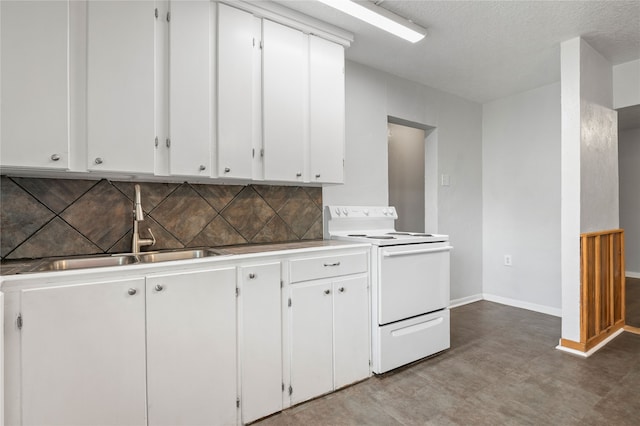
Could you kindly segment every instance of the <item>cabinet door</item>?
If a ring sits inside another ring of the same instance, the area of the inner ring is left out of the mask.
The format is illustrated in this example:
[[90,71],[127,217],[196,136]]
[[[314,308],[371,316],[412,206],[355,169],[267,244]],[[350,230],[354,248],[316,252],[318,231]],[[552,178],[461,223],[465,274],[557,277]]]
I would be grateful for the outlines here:
[[334,377],[336,389],[369,377],[370,346],[369,334],[369,304],[368,281],[366,276],[338,280],[333,283],[334,305]]
[[154,59],[155,39],[154,35],[155,17],[155,3],[151,1],[105,1],[95,0],[87,3],[88,15],[87,19],[88,43],[87,97],[88,165],[89,170],[141,173],[154,173],[155,130],[154,107],[155,68]]
[[218,74],[218,105],[217,110],[218,142],[218,173],[220,177],[252,178],[252,157],[254,146],[254,128],[260,125],[259,116],[254,114],[255,92],[257,82],[254,76],[255,67],[260,69],[261,64],[256,59],[256,51],[259,52],[260,34],[255,32],[257,18],[247,12],[218,3]]
[[22,368],[22,425],[129,425],[146,423],[145,385],[145,318],[144,279],[126,280],[51,288],[23,290],[21,296],[21,309],[23,324],[21,332]]
[[69,111],[68,40],[69,8],[68,1],[1,1],[0,6],[0,45],[1,58],[0,85],[1,101],[0,159],[2,166],[69,169]]
[[291,286],[291,300],[290,317],[291,337],[290,341],[291,349],[291,384],[292,388],[291,403],[295,404],[328,392],[333,391],[333,377],[332,310],[331,283],[311,283],[307,284],[298,284]]
[[236,424],[236,321],[235,268],[147,277],[147,366],[148,420],[150,425]]
[[282,340],[280,270],[280,262],[239,268],[240,290],[240,319],[239,330],[240,340],[241,390],[242,423],[248,423],[276,412],[282,410]]
[[309,35],[309,138],[310,160],[310,182],[343,183],[343,167],[345,132],[344,50],[342,46],[312,35]]
[[305,146],[307,139],[306,133],[308,112],[308,51],[307,36],[301,32],[264,19],[263,24],[263,112],[264,176],[266,180],[283,181],[303,181]]
[[211,86],[211,59],[210,11],[211,3],[207,0],[191,0],[187,1],[172,1],[169,37],[169,50],[170,58],[169,76],[170,80],[169,109],[170,133],[171,138],[169,164],[170,174],[186,176],[209,176],[211,172],[211,103],[212,99]]

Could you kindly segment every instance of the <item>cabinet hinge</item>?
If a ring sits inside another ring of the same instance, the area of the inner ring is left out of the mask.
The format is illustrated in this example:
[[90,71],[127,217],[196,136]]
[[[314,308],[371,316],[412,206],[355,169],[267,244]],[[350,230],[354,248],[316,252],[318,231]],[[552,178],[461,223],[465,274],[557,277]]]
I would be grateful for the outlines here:
[[280,287],[283,288],[284,281],[282,280],[280,280]]
[[237,398],[236,403],[236,407],[239,408],[240,406],[240,398]]
[[252,46],[255,47],[256,43],[256,41],[255,36],[252,40]]
[[370,359],[369,361],[369,365],[371,368],[372,364],[372,362]]
[[291,298],[288,298],[288,307],[291,307],[292,306],[292,302]]
[[282,383],[282,390],[284,393],[285,389],[285,385],[286,384]]
[[253,148],[252,151],[252,158],[255,158],[255,148]]
[[18,316],[16,320],[16,324],[18,328],[18,329],[22,329],[23,323],[23,319],[21,315],[22,314],[18,314]]
[[157,148],[159,145],[159,139],[156,135],[155,140],[155,147]]
[[170,22],[171,16],[170,10],[169,12],[168,10],[166,17],[167,22]]
[[239,297],[240,293],[240,288],[238,287],[236,287],[236,291],[235,294],[236,292],[236,297]]
[[171,142],[170,138],[166,138],[166,147],[169,148],[170,148],[171,144]]
[[260,156],[263,157],[264,157],[264,149],[263,147],[260,151]]
[[262,49],[263,49],[263,43],[261,39],[259,43],[259,48]]
[[288,394],[291,395],[292,395],[293,390],[292,387],[293,386],[289,386],[288,390]]
[[159,16],[159,13],[158,8],[155,8],[155,12],[154,12],[156,20]]

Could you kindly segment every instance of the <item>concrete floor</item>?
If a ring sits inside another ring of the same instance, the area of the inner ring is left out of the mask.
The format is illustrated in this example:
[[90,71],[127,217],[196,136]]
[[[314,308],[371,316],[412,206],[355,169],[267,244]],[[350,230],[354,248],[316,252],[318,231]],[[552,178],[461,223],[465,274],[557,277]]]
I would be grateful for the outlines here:
[[453,309],[451,317],[452,329],[451,350],[380,377],[376,376],[350,387],[292,408],[258,422],[259,426],[278,425],[617,425],[639,425],[640,412],[640,336],[625,332],[587,360],[556,350],[560,334],[560,318],[484,301]]

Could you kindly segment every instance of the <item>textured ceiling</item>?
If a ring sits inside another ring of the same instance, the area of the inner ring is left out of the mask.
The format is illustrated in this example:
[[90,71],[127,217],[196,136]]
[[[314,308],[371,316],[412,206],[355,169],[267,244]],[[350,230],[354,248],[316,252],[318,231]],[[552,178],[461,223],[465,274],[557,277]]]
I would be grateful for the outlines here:
[[379,5],[428,29],[428,37],[415,44],[411,44],[334,10],[314,0],[283,0],[278,2],[290,8],[332,24],[354,33],[355,41],[346,53],[348,59],[478,102],[486,102],[560,80],[560,42],[580,36],[614,65],[640,58],[640,0],[582,1],[408,1],[383,0]]

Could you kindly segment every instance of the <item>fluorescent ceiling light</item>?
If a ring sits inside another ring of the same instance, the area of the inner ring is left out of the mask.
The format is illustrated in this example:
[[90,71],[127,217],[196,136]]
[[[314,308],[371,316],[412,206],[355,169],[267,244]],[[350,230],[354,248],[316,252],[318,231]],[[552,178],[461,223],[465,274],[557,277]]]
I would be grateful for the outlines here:
[[386,31],[413,43],[419,41],[425,37],[426,33],[425,29],[385,9],[367,1],[359,3],[349,0],[318,0],[318,1]]

